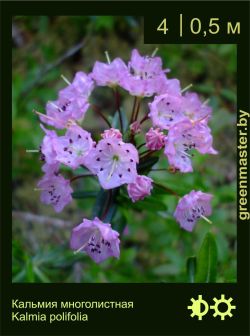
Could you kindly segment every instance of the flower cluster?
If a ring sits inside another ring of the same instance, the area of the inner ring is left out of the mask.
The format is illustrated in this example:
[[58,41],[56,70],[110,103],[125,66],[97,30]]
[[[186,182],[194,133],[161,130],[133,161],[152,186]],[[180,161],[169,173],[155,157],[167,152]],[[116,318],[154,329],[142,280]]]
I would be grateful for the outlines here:
[[[80,167],[86,169],[99,180],[101,188],[109,190],[125,187],[128,196],[134,203],[150,195],[154,184],[153,179],[145,175],[139,175],[139,168],[141,161],[145,163],[150,156],[164,153],[172,169],[184,173],[193,172],[192,160],[195,150],[201,154],[217,154],[212,145],[212,137],[208,122],[211,116],[211,109],[206,103],[201,101],[196,93],[182,92],[179,79],[171,79],[167,77],[168,69],[163,69],[161,57],[151,56],[141,56],[137,50],[133,50],[130,61],[126,64],[122,59],[117,58],[106,63],[96,62],[91,73],[77,72],[72,82],[65,79],[68,86],[59,91],[57,98],[46,105],[46,114],[39,114],[44,137],[40,147],[41,159],[44,163],[42,167],[44,175],[37,185],[41,191],[41,201],[46,204],[51,204],[57,213],[62,211],[64,207],[72,201],[72,191],[71,183],[76,177],[67,180],[60,172],[61,164],[75,170]],[[110,223],[104,223],[105,215],[101,218],[86,219],[72,230],[70,247],[77,252],[84,251],[97,263],[101,262],[111,256],[119,259],[119,233],[113,230]],[[86,114],[91,107],[91,94],[97,86],[107,86],[114,90],[120,123],[120,129],[110,127],[104,130],[96,140],[85,128],[84,119]],[[194,190],[179,200],[174,216],[182,228],[188,231],[192,231],[197,220],[211,214],[210,202],[213,195]],[[135,97],[134,108],[127,129],[124,129],[119,103],[120,99],[118,90],[119,86]],[[152,101],[148,105],[148,113],[140,122],[138,119],[140,103],[144,97],[152,97]],[[137,134],[143,134],[142,124],[147,120],[151,121],[150,127],[146,130],[144,144],[137,144]],[[46,128],[43,123],[65,132],[61,136],[54,130]],[[139,150],[144,145],[145,151],[141,154]]]

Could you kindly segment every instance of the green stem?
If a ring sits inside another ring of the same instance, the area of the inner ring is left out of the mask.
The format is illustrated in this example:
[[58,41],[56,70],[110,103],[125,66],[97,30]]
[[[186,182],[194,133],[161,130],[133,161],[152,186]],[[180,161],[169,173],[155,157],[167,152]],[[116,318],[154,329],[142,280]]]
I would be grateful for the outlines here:
[[108,198],[105,209],[101,217],[101,220],[104,220],[107,214],[111,204],[112,196],[112,190],[108,190]]
[[139,113],[140,109],[141,99],[139,96],[138,99],[137,106],[135,114],[133,121],[133,122],[137,120]]
[[116,110],[118,111],[120,124],[122,134],[123,132],[123,123],[122,116],[120,108],[120,96],[117,88],[115,88],[114,91],[115,98],[115,102]]
[[92,109],[105,121],[110,128],[112,127],[111,123],[109,121],[106,116],[102,113],[100,108],[96,105],[92,105]]
[[155,168],[157,169],[151,169],[152,173],[154,171],[163,171],[167,172],[169,170],[165,169],[167,168],[159,169]]
[[143,154],[147,152],[147,154],[141,157],[140,156],[140,160],[143,160],[147,158],[156,152],[154,151],[146,151],[141,154]]
[[144,116],[140,122],[140,124],[144,123],[145,121],[149,119],[149,116],[147,115],[145,116]]
[[153,151],[150,150],[148,149],[143,152],[139,154],[141,155],[139,156],[143,156],[143,155]]
[[96,175],[92,174],[83,174],[75,176],[70,179],[70,183],[78,179],[88,177],[93,177]]
[[136,110],[138,97],[135,96],[133,106],[132,112],[130,120],[130,124],[132,124],[134,119],[134,115]]
[[173,190],[163,185],[156,182],[153,182],[154,185],[159,187],[160,188],[161,188],[169,193],[170,193],[179,198],[181,197]]
[[144,143],[140,144],[137,148],[138,151],[141,147],[145,146],[146,143]]

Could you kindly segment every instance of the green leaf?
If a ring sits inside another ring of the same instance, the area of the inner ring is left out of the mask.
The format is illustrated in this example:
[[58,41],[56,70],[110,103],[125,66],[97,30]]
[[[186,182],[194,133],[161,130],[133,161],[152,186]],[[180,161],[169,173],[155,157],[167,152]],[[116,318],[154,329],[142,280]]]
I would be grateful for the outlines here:
[[189,283],[194,283],[195,281],[196,265],[197,262],[196,257],[189,257],[187,260],[187,271],[188,279]]
[[113,202],[110,206],[104,218],[103,217],[103,221],[109,223],[111,222],[114,215],[117,209],[117,204]]
[[27,255],[26,262],[26,273],[27,281],[30,282],[35,282],[35,274],[34,274],[32,261]]
[[167,210],[167,206],[157,198],[149,197],[137,202],[132,204],[132,207],[139,210],[143,210],[150,211],[155,213],[155,211],[165,211]]
[[93,208],[92,215],[94,217],[101,217],[101,215],[104,209],[106,201],[108,197],[108,191],[101,189],[98,193],[97,195],[95,204]]
[[145,160],[142,160],[139,164],[137,168],[138,172],[141,173],[147,171],[149,171],[152,166],[158,162],[159,158],[159,157],[158,157],[155,156],[151,157]]
[[48,277],[37,267],[34,267],[34,272],[40,281],[44,283],[50,283],[50,281]]
[[98,193],[97,191],[77,191],[72,193],[72,197],[75,199],[89,198],[93,197],[93,198],[97,197]]
[[134,203],[127,197],[125,196],[119,196],[118,200],[119,204],[123,207],[127,207],[128,208],[137,210],[142,211],[142,210],[154,212],[155,214],[155,211],[166,211],[167,209],[167,207],[165,203],[161,202],[159,198],[150,196],[145,198],[145,199],[138,201]]
[[164,195],[168,194],[168,193],[165,188],[162,187],[156,184],[155,183],[152,191],[151,194],[152,195],[156,197],[159,195]]
[[221,90],[221,93],[222,97],[228,100],[233,103],[236,103],[236,93],[233,91],[225,88]]
[[[112,123],[112,127],[118,129],[120,129],[120,122],[119,113],[120,112],[116,111],[113,118]],[[120,108],[121,115],[122,119],[123,126],[123,130],[126,131],[128,127],[128,120],[126,114],[122,108]]]
[[[109,191],[101,189],[97,196],[95,205],[94,206],[92,215],[94,217],[98,216],[96,217],[102,218],[103,221],[110,222],[112,219],[115,213],[117,206],[116,201],[116,197],[117,197],[119,192],[119,188],[117,188],[110,190]],[[105,215],[104,219],[102,217]]]
[[122,235],[123,232],[126,225],[127,225],[127,221],[125,217],[125,216],[122,215],[121,211],[117,211],[114,216],[113,219],[113,224],[112,222],[113,229],[117,231]]
[[211,233],[207,233],[200,248],[197,260],[197,271],[195,279],[195,282],[202,283],[209,283],[214,282],[216,281],[217,265],[217,247],[215,239],[213,234]]

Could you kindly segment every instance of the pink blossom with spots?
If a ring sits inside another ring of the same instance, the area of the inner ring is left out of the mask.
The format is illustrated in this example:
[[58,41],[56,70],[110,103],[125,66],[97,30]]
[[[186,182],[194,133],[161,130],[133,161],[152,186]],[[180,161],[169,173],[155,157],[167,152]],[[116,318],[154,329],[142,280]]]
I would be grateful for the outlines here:
[[185,117],[189,118],[192,121],[200,121],[204,123],[207,123],[211,116],[212,108],[205,103],[202,103],[199,97],[196,93],[188,92],[183,95],[181,108],[183,113]]
[[54,148],[55,144],[56,141],[58,137],[56,132],[53,130],[47,130],[41,123],[40,126],[45,133],[42,143],[40,146],[41,159],[42,161],[46,161],[47,164],[52,165],[57,163],[56,158],[56,152]]
[[165,81],[162,81],[157,91],[157,95],[162,95],[167,94],[175,96],[181,96],[181,89],[180,82],[177,78],[169,79],[166,77]]
[[164,147],[165,141],[165,137],[166,137],[163,132],[161,132],[159,128],[153,129],[155,128],[150,128],[150,129],[146,134],[146,147],[151,150],[159,150]]
[[89,104],[88,99],[91,93],[94,88],[94,84],[93,80],[89,76],[82,72],[77,72],[74,79],[72,83],[65,88],[59,91],[59,96],[57,100],[48,102],[46,106],[46,114],[48,118],[40,116],[41,121],[47,124],[55,127],[59,129],[67,128],[68,123],[73,123],[78,120],[83,119],[88,108],[89,108]]
[[134,182],[133,183],[129,183],[127,187],[129,197],[130,197],[133,202],[144,199],[147,196],[151,194],[151,190],[153,187],[152,182],[153,184],[153,180],[150,178],[146,176],[142,175],[137,175],[137,176]]
[[177,206],[175,211],[174,216],[179,223],[182,228],[188,231],[192,231],[198,219],[202,217],[211,215],[211,200],[213,195],[199,191],[192,190],[191,192],[180,199]]
[[101,185],[104,189],[110,189],[115,188],[122,185],[126,183],[133,183],[137,175],[136,165],[139,161],[138,152],[134,146],[130,143],[126,143],[116,138],[106,138],[99,141],[97,145],[93,148],[87,157],[85,161],[85,166],[92,172],[98,176],[99,181]]
[[84,130],[79,126],[70,126],[65,135],[65,136],[58,137],[55,144],[56,160],[61,163],[74,169],[78,168],[82,164],[84,164],[85,157],[89,154],[94,144],[92,139],[90,133]]
[[140,97],[149,97],[158,92],[163,85],[165,85],[166,79],[165,70],[162,69],[162,61],[160,57],[141,56],[135,48],[132,52],[131,59],[128,65],[128,69],[127,73],[122,77],[120,85],[132,95]]
[[93,220],[83,219],[83,222],[74,228],[71,235],[70,245],[72,249],[78,252],[85,251],[96,263],[100,263],[110,257],[119,258],[120,254],[120,246],[119,233],[111,228],[111,224],[107,223],[103,223],[99,218],[95,217]]
[[54,175],[52,174],[57,174],[59,170],[60,164],[61,163],[57,162],[52,164],[45,163],[42,167],[43,168],[41,168],[43,172],[49,174]]
[[188,92],[182,96],[180,92],[178,95],[178,90],[176,90],[177,94],[173,93],[169,93],[157,96],[155,98],[152,103],[149,104],[150,110],[149,115],[152,121],[154,126],[158,126],[162,129],[168,129],[177,123],[184,120],[189,120],[194,122],[199,121],[207,124],[211,114],[211,108],[207,105],[201,102],[197,94]]
[[40,198],[42,203],[47,204],[51,204],[56,212],[61,212],[66,205],[72,201],[72,197],[71,195],[73,191],[70,185],[70,181],[65,179],[62,175],[55,175],[50,173],[46,173],[41,180],[37,183],[38,188],[41,188],[41,194]]
[[164,94],[165,95],[156,96],[153,101],[153,102],[149,104],[150,111],[149,116],[151,119],[154,126],[159,128],[168,130],[172,126],[178,122],[183,120],[184,116],[182,112],[182,97],[178,95]]
[[194,154],[189,152],[195,148],[199,153],[204,154],[217,154],[217,151],[213,149],[212,144],[213,139],[212,137],[210,128],[206,125],[202,123],[193,123],[188,120],[184,120],[170,128],[168,135],[165,139],[165,150],[164,152],[168,159],[170,165],[185,173],[193,171],[191,159]]
[[120,84],[123,77],[127,72],[127,67],[123,61],[119,58],[115,58],[112,62],[108,63],[96,62],[95,63],[91,76],[95,81],[97,85],[102,86],[107,86],[114,87]]

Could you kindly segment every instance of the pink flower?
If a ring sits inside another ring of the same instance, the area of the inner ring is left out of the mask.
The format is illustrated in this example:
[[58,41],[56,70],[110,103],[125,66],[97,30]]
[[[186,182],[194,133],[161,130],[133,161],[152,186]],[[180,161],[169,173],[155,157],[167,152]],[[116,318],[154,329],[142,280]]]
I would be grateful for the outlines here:
[[119,259],[120,254],[119,243],[120,245],[119,233],[111,228],[111,225],[108,223],[104,223],[95,216],[94,220],[83,219],[83,222],[74,228],[72,232],[70,244],[71,248],[77,252],[84,251],[97,263],[99,263],[112,256]]
[[199,121],[206,124],[211,114],[211,108],[205,104],[201,102],[197,94],[187,92],[185,95],[181,96],[181,92],[176,86],[175,82],[173,82],[173,87],[171,92],[166,89],[168,93],[156,96],[152,103],[149,104],[150,110],[149,115],[152,121],[154,126],[158,126],[162,129],[168,129],[177,123],[185,120],[189,120],[194,122]]
[[89,107],[88,99],[94,87],[94,83],[89,76],[82,72],[77,72],[72,83],[67,87],[59,91],[59,96],[56,101],[48,102],[46,106],[46,114],[48,118],[40,116],[41,121],[57,128],[61,129],[66,128],[69,122],[73,122],[80,119],[84,118],[86,112]]
[[65,206],[71,202],[72,200],[71,194],[73,191],[71,187],[70,186],[70,181],[65,179],[62,175],[56,175],[49,173],[48,173],[43,176],[43,178],[39,181],[37,186],[42,189],[41,196],[40,198],[43,203],[47,204],[51,204],[54,208],[56,212],[61,212]]
[[45,174],[46,173],[53,175],[53,174],[57,174],[59,170],[60,164],[59,162],[55,162],[57,163],[51,164],[46,163],[42,166],[42,170]]
[[133,145],[129,143],[125,143],[117,138],[106,138],[99,141],[97,145],[92,149],[90,153],[86,158],[85,162],[85,166],[92,172],[98,176],[101,186],[105,189],[111,189],[117,187],[126,183],[133,183],[137,175],[136,166],[139,160],[138,153],[136,149]]
[[165,144],[166,144],[164,153],[168,158],[169,163],[174,167],[185,173],[193,171],[191,160],[192,154],[188,153],[193,149],[195,149],[202,154],[217,154],[217,151],[213,150],[212,143],[213,139],[212,137],[210,128],[206,125],[202,123],[193,123],[188,120],[183,121],[178,123],[170,128],[168,135],[165,140]]
[[163,86],[166,80],[165,72],[162,68],[162,62],[160,57],[141,56],[137,50],[133,50],[132,53],[131,60],[128,65],[128,69],[127,73],[122,77],[120,85],[132,95],[140,97],[151,96],[159,91],[161,86]]
[[96,62],[95,63],[91,76],[96,82],[98,86],[107,86],[114,87],[121,84],[120,83],[120,82],[125,73],[127,73],[127,67],[123,61],[119,58],[115,58],[109,65],[108,63]]
[[51,164],[57,163],[56,162],[56,158],[55,160],[56,153],[54,149],[54,145],[56,140],[58,137],[55,131],[53,130],[47,130],[41,123],[40,126],[45,133],[41,146],[40,145],[41,159],[42,161],[46,161],[46,163]]
[[88,75],[83,72],[79,71],[75,75],[73,82],[65,88],[59,91],[59,97],[64,97],[68,99],[77,99],[80,97],[85,98],[87,101],[90,96],[94,88],[94,83],[91,77],[91,75]]
[[154,126],[158,127],[168,130],[172,126],[184,118],[181,107],[182,107],[182,98],[180,95],[164,94],[165,95],[156,96],[153,101],[153,102],[149,104],[150,111],[149,116],[151,119]]
[[150,128],[150,129],[146,134],[146,147],[151,150],[159,150],[164,147],[164,143],[165,136],[163,132],[161,132],[159,128],[153,129],[154,128]]
[[56,160],[61,163],[65,164],[73,169],[75,169],[85,162],[83,161],[92,148],[94,144],[90,134],[79,126],[75,125],[70,127],[66,132],[65,136],[58,137],[54,147],[56,154]]
[[137,175],[136,179],[133,183],[129,183],[127,187],[129,197],[131,198],[133,202],[144,199],[147,196],[151,194],[151,189],[153,188],[152,184],[153,180],[150,178],[146,176],[141,175]]
[[136,121],[134,122],[130,125],[130,129],[133,134],[137,134],[141,132],[141,126],[140,122]]
[[195,93],[188,92],[183,96],[182,100],[182,104],[181,108],[183,112],[184,115],[192,121],[197,121],[201,120],[203,123],[207,123],[211,115],[212,110],[209,106],[204,103],[201,102],[198,95]]
[[138,50],[134,49],[132,52],[130,62],[128,63],[128,67],[132,74],[136,76],[142,76],[147,79],[148,78],[152,77],[154,75],[158,75],[164,73],[164,71],[162,68],[162,61],[160,57],[141,56],[138,51]]
[[175,96],[181,96],[181,90],[180,81],[177,79],[169,79],[166,77],[165,81],[162,81],[157,91],[157,95],[163,95],[167,94]]
[[103,139],[112,138],[116,138],[120,140],[122,139],[122,135],[120,131],[118,129],[110,128],[110,129],[103,131],[105,132],[101,134],[101,136]]
[[198,219],[202,217],[211,215],[211,207],[210,202],[213,196],[213,195],[201,192],[202,191],[196,191],[192,190],[191,192],[180,199],[177,206],[175,211],[174,216],[179,223],[181,227],[188,231],[192,231]]

